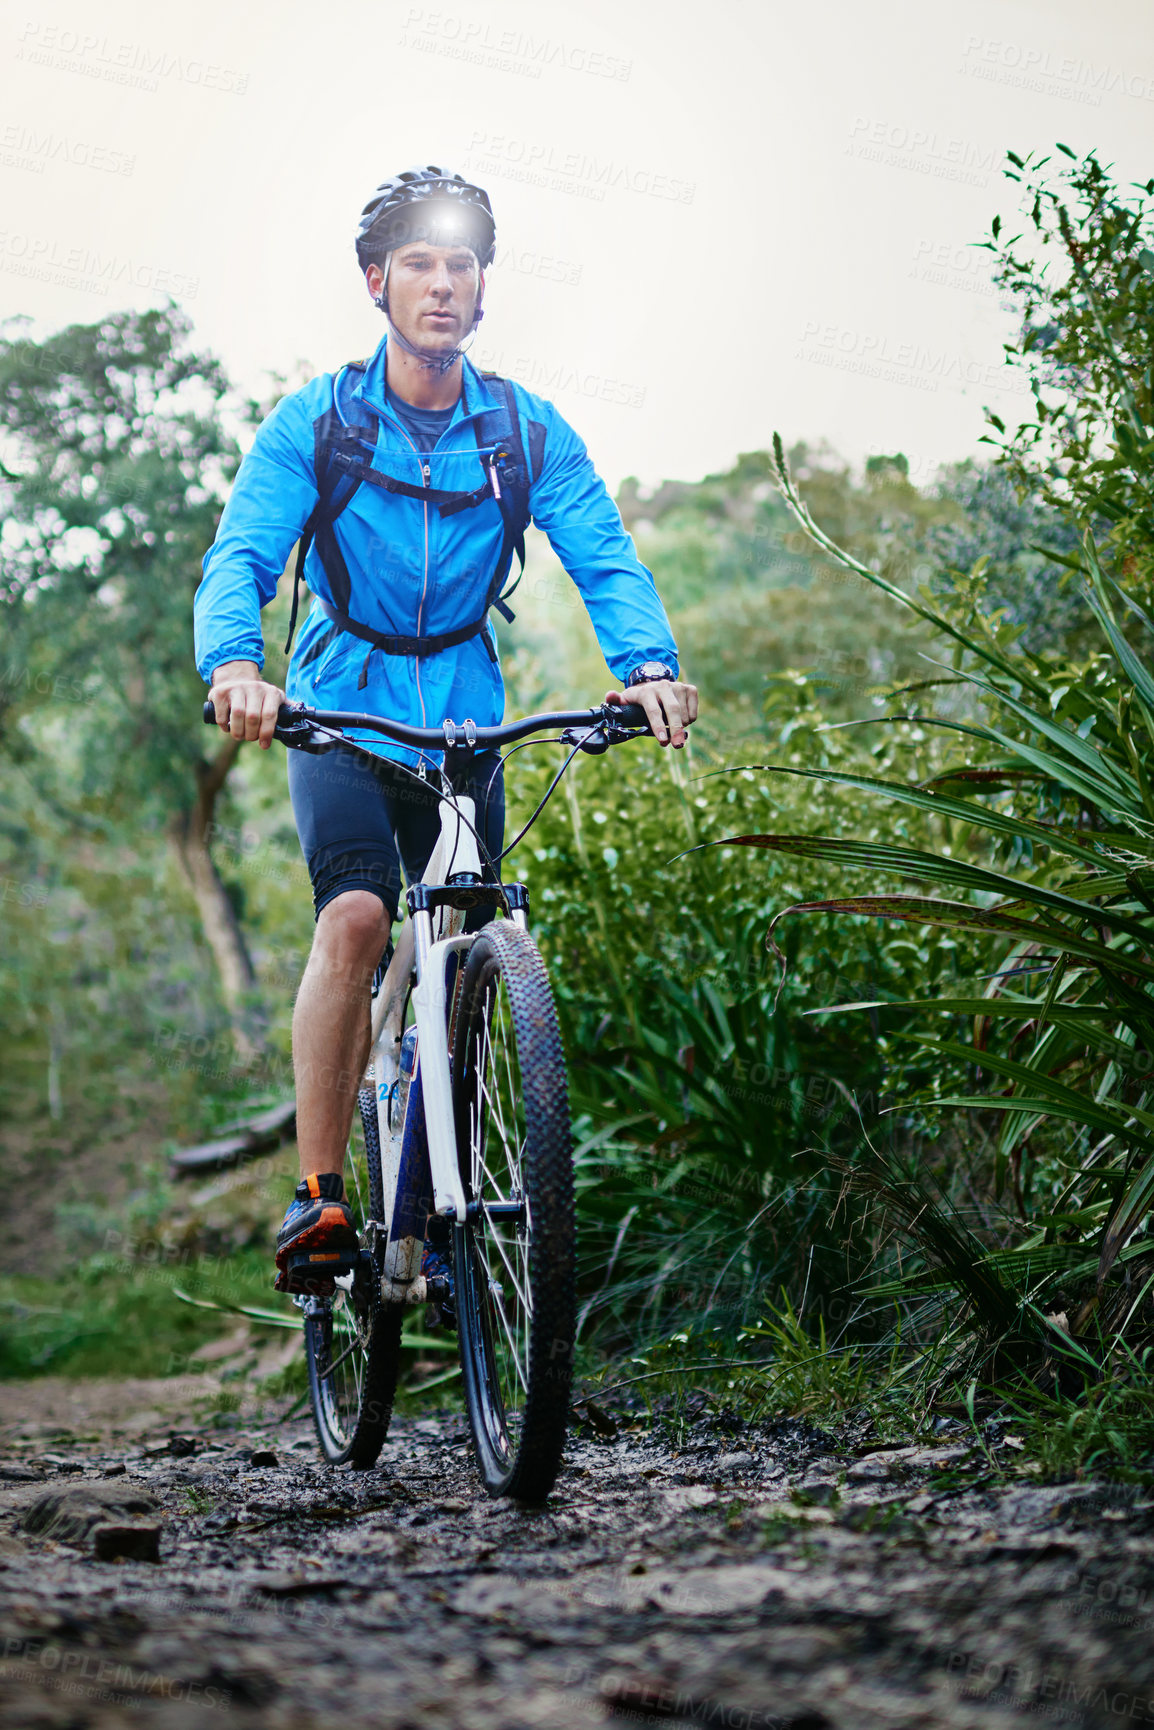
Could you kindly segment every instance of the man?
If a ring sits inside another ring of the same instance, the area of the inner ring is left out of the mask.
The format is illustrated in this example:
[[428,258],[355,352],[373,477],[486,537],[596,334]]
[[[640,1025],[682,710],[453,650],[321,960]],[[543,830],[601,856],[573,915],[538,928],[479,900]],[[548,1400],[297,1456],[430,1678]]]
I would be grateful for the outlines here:
[[[467,718],[488,726],[503,720],[504,694],[489,606],[509,614],[498,594],[530,511],[582,593],[608,664],[624,688],[609,699],[641,703],[661,744],[680,748],[697,713],[697,690],[678,678],[676,646],[655,588],[581,442],[551,404],[520,387],[482,376],[464,359],[461,345],[478,325],[496,231],[487,194],[459,176],[431,166],[406,171],[379,187],[362,212],[355,245],[369,294],[386,318],[389,332],[368,362],[319,377],[281,402],[259,430],[230,496],[196,596],[197,661],[223,731],[269,748],[284,691],[264,680],[260,608],[272,598],[294,541],[304,548],[303,577],[315,598],[289,666],[288,695],[324,708],[369,711],[424,727]],[[438,832],[436,801],[397,764],[413,765],[416,754],[371,735],[361,739],[378,761],[289,753],[289,780],[294,812],[313,887],[317,931],[293,1016],[293,1048],[302,1179],[277,1240],[278,1290],[326,1292],[355,1255],[356,1233],[343,1197],[342,1162],[369,1041],[369,988],[397,913],[402,862],[409,881],[420,879]],[[501,851],[505,800],[499,766],[491,756],[476,763],[473,787],[481,832],[492,855]]]

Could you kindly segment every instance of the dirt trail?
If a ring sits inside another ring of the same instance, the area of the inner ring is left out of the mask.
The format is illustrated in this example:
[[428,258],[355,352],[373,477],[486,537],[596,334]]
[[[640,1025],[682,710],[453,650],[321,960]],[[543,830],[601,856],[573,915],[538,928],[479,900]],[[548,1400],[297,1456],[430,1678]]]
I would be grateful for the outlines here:
[[[36,1727],[215,1726],[572,1730],[627,1722],[816,1730],[959,1730],[1043,1717],[1096,1730],[1154,1721],[1154,1500],[1123,1485],[1038,1486],[1013,1473],[1010,1446],[1003,1477],[958,1436],[931,1450],[867,1452],[793,1422],[751,1429],[697,1422],[677,1446],[620,1412],[616,1437],[574,1436],[555,1496],[538,1512],[492,1501],[478,1488],[463,1418],[397,1419],[379,1466],[361,1475],[322,1466],[307,1422],[193,1421],[187,1406],[206,1390],[184,1383],[5,1385],[0,1447],[0,1681],[5,1724]],[[159,1560],[96,1559],[95,1550],[144,1554],[157,1542]]]

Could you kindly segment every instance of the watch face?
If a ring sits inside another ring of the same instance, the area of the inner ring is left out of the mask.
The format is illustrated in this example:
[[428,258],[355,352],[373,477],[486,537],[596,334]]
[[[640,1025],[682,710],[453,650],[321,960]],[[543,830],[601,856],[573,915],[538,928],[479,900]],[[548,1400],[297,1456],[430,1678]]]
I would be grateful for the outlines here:
[[654,680],[672,677],[671,671],[665,664],[653,661],[643,664],[635,670],[633,677],[649,680]]

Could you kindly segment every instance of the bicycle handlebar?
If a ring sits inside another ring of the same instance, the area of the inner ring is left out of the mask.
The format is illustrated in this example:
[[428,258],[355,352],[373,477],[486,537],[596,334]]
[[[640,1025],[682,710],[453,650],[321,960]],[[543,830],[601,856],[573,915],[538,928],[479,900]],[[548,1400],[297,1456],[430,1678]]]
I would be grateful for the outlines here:
[[[604,742],[593,746],[595,750],[650,730],[644,709],[638,704],[608,704],[582,710],[543,713],[496,727],[477,727],[471,722],[446,721],[441,728],[419,728],[367,714],[310,708],[303,704],[287,702],[280,707],[274,736],[289,746],[302,746],[315,726],[341,731],[352,728],[375,732],[399,744],[422,750],[441,751],[461,746],[483,750],[494,749],[545,729],[587,729],[600,735]],[[205,724],[216,725],[215,709],[211,700],[206,700],[202,711]]]

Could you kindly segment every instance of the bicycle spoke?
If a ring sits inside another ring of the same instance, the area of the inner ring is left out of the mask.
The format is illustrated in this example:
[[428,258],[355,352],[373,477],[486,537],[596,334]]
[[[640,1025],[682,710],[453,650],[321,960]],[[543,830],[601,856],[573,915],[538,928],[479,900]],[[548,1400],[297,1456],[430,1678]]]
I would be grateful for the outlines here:
[[490,1290],[490,1308],[495,1309],[508,1340],[514,1368],[524,1393],[528,1392],[527,1378],[521,1364],[518,1348],[505,1312],[503,1301]]
[[528,1289],[528,1283],[527,1278],[523,1286],[518,1283],[516,1270],[506,1254],[501,1238],[497,1232],[491,1231],[487,1236],[489,1242],[493,1243],[508,1273],[509,1277],[525,1311],[532,1314],[532,1304]]
[[[400,1318],[382,1309],[374,1289],[374,1272],[363,1258],[350,1276],[342,1276],[330,1301],[318,1305],[308,1320],[306,1338],[314,1416],[323,1453],[331,1463],[367,1466],[377,1457],[389,1420],[400,1345]],[[363,1244],[369,1223],[383,1209],[374,1096],[362,1096],[346,1159],[345,1194]]]

